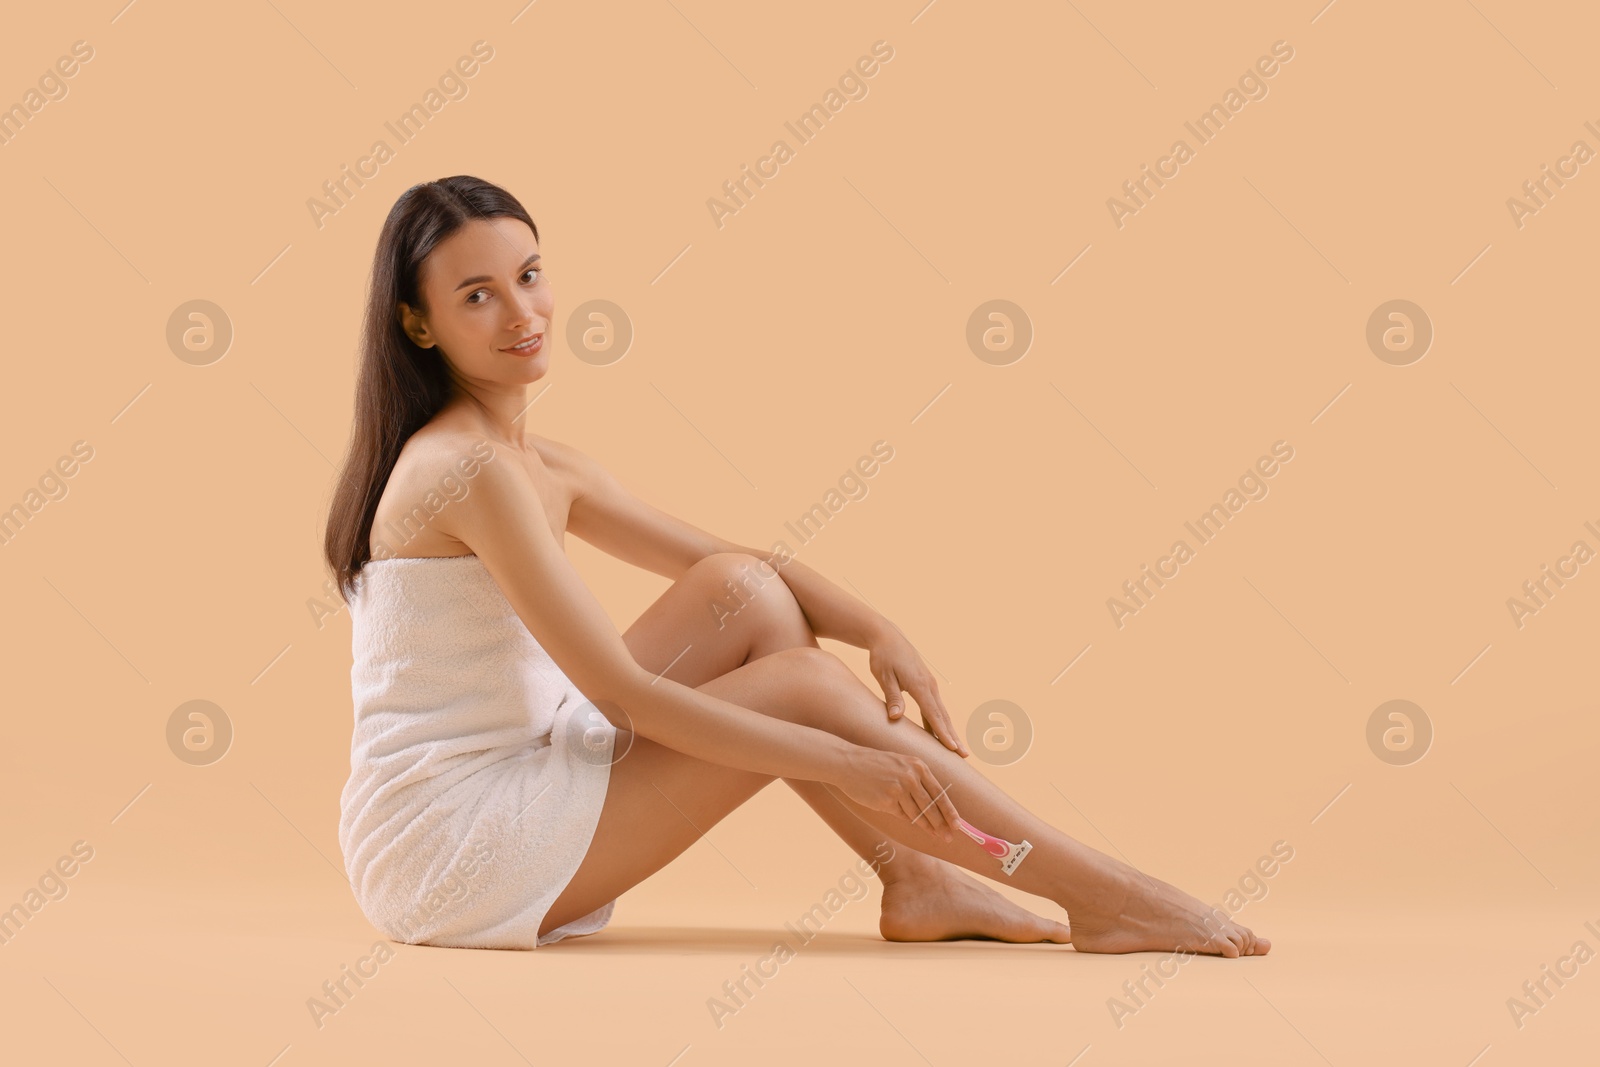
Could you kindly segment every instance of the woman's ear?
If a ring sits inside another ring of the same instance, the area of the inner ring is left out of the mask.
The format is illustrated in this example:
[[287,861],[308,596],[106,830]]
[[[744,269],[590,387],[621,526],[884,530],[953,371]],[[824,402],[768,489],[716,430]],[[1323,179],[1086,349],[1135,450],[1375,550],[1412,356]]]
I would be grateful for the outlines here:
[[422,317],[408,305],[401,301],[398,306],[398,311],[400,322],[404,331],[411,340],[420,347],[425,348],[433,347],[436,343],[432,338]]

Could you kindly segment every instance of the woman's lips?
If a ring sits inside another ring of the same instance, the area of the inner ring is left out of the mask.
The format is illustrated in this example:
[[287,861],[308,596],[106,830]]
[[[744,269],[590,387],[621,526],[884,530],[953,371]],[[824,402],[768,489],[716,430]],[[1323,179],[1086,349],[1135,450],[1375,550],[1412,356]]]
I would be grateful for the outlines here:
[[534,340],[525,347],[520,348],[513,346],[503,350],[511,354],[521,356],[527,356],[536,354],[542,349],[543,337],[542,333],[534,337]]

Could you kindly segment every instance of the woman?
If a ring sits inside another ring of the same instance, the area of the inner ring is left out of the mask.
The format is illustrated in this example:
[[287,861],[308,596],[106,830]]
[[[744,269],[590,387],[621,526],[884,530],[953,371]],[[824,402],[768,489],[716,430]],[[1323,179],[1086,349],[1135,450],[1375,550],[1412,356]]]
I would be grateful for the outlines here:
[[[352,446],[331,510],[324,550],[352,609],[356,726],[339,830],[349,876],[365,914],[393,939],[438,945],[530,948],[603,928],[618,896],[668,863],[732,810],[780,776],[883,878],[882,935],[908,941],[973,937],[1073,944],[1080,952],[1183,951],[1233,956],[1265,953],[1271,944],[1189,895],[1056,831],[973,769],[924,662],[895,626],[801,563],[723,540],[636,499],[588,455],[524,429],[528,386],[546,375],[554,303],[533,220],[510,193],[477,178],[458,176],[413,186],[395,202],[379,239],[366,314]],[[675,580],[673,586],[621,636],[562,551],[566,530],[619,558]],[[1071,928],[1032,915],[955,868],[995,877],[997,860],[957,829],[958,809],[987,832],[1035,847],[1008,882],[1065,908]],[[817,637],[864,646],[890,705],[877,699]],[[902,712],[902,690],[917,698],[922,727]],[[752,594],[730,615],[728,581]]]

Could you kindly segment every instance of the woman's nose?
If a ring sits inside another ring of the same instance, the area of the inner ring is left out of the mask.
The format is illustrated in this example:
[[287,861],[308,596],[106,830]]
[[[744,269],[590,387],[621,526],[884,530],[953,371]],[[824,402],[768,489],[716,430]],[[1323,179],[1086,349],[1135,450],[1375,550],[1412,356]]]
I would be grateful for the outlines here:
[[534,323],[541,323],[548,319],[549,299],[547,295],[539,293],[522,293],[517,296],[514,306],[516,311],[510,326],[524,326]]

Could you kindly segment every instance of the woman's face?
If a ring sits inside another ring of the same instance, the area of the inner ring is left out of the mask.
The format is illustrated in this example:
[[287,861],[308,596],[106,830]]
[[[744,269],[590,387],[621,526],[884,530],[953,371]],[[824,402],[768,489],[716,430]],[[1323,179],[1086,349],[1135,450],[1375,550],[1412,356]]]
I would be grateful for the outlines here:
[[[544,278],[537,240],[527,224],[515,218],[472,219],[436,247],[421,267],[420,287],[427,315],[402,303],[399,308],[407,334],[421,347],[438,347],[457,376],[474,383],[520,385],[542,378],[548,367],[546,330],[553,316],[553,291]],[[513,349],[531,337],[539,339],[527,349]]]

